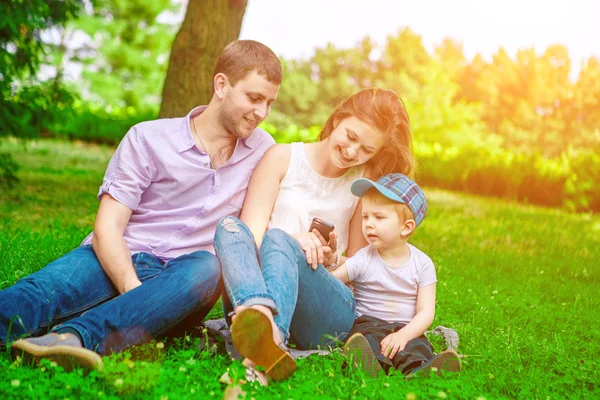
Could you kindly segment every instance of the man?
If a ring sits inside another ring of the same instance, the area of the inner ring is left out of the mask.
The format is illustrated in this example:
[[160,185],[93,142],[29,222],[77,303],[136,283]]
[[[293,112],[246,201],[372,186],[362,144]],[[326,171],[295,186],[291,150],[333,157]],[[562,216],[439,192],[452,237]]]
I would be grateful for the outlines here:
[[281,63],[269,48],[255,41],[236,41],[226,47],[217,60],[213,81],[214,93],[209,105],[195,108],[185,117],[144,122],[132,127],[120,143],[108,166],[99,194],[100,204],[93,233],[76,249],[0,293],[0,344],[25,336],[36,336],[51,331],[43,336],[18,340],[11,346],[11,354],[28,362],[48,357],[68,369],[76,365],[86,368],[101,368],[100,354],[116,352],[166,333],[190,328],[200,323],[216,302],[221,292],[221,270],[212,245],[216,223],[224,216],[239,214],[252,170],[274,140],[257,126],[268,114],[277,96],[282,77]]

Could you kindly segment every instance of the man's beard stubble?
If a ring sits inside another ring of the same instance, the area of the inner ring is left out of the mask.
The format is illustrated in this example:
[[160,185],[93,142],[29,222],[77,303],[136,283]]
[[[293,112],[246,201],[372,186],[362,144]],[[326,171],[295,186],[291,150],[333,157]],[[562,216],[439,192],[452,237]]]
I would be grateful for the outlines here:
[[[219,111],[218,117],[221,125],[230,135],[236,138],[244,138],[237,130],[236,125],[232,116],[233,113],[230,110],[230,109],[224,106]],[[223,104],[229,104],[226,100]]]

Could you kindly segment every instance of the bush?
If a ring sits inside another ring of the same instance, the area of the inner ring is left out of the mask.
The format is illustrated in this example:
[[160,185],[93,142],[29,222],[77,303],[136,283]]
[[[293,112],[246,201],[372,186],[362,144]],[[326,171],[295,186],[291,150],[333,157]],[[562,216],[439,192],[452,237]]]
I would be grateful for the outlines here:
[[[592,151],[568,149],[558,157],[549,159],[539,154],[514,153],[501,147],[498,142],[491,140],[455,146],[444,146],[440,143],[414,142],[414,151],[419,164],[418,181],[425,185],[441,188],[515,200],[521,202],[552,207],[561,207],[573,211],[587,211],[600,212],[600,186],[596,185],[600,178],[600,156]],[[131,107],[124,109],[101,109],[77,101],[71,110],[62,109],[62,118],[55,117],[51,131],[53,136],[92,142],[116,145],[131,126],[143,121],[155,119],[158,110],[149,109],[138,112]],[[260,126],[273,136],[277,143],[288,143],[297,141],[308,142],[317,141],[321,127],[302,128],[293,124],[279,130],[274,124],[264,123]],[[12,164],[6,164],[4,169],[8,171]]]
[[20,138],[37,138],[45,135],[50,127],[72,118],[69,114],[76,97],[70,89],[52,81],[47,81],[37,84],[23,85],[15,89],[13,95],[3,100],[0,109],[0,136],[12,136]]
[[63,119],[58,121],[49,128],[53,136],[67,138],[71,140],[80,140],[90,142],[114,145],[118,144],[127,131],[134,125],[143,121],[157,119],[158,109],[136,110],[132,107],[117,109],[110,108],[104,109],[84,103],[76,102],[72,110],[63,114]]
[[414,147],[416,157],[419,162],[419,172],[418,179],[422,184],[453,190],[457,190],[482,195],[511,199],[526,203],[555,207],[563,207],[572,211],[600,211],[600,188],[594,184],[600,177],[600,156],[592,152],[577,151],[570,149],[557,158],[548,159],[539,154],[525,154],[513,153],[504,149],[487,146],[443,147],[438,144],[416,142]]
[[308,128],[301,128],[298,126],[293,124],[282,130],[277,129],[275,125],[267,123],[262,123],[260,127],[272,135],[276,142],[279,143],[306,142],[313,142],[317,140],[322,128],[315,126]]
[[15,161],[11,154],[4,152],[0,152],[0,188],[5,187],[11,187],[20,182],[16,174],[19,168],[19,166]]
[[[580,151],[569,149],[558,157],[549,159],[539,154],[514,153],[501,147],[496,143],[483,143],[445,147],[438,143],[430,143],[414,141],[414,152],[419,164],[417,178],[424,185],[488,196],[510,199],[525,203],[554,207],[561,207],[573,211],[587,211],[600,212],[600,185],[594,184],[600,180],[600,156],[592,151]],[[271,134],[278,143],[288,143],[296,141],[311,142],[317,140],[321,127],[301,128],[292,124],[287,129],[279,130],[273,125],[264,123],[260,126]]]

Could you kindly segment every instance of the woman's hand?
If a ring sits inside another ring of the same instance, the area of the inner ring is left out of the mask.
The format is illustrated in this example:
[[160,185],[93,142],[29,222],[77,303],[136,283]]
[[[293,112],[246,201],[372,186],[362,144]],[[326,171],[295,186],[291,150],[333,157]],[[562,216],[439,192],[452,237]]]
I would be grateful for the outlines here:
[[[303,250],[305,251],[307,263],[312,265],[313,270],[317,268],[318,264],[322,264],[327,260],[331,260],[332,254],[335,258],[334,252],[328,243],[318,231],[315,229],[311,232],[303,232],[292,235],[299,243]],[[335,235],[332,231],[330,237]]]

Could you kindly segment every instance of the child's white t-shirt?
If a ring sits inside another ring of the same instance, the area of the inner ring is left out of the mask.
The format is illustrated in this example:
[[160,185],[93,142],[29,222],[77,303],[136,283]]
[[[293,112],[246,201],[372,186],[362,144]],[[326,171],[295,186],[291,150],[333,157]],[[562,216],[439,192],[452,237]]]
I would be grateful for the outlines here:
[[350,280],[353,284],[355,291],[356,309],[358,316],[365,315],[376,317],[389,322],[410,322],[416,314],[417,294],[419,288],[438,282],[432,260],[424,253],[412,245],[408,244],[410,251],[410,257],[406,264],[399,268],[393,268],[384,262],[377,249],[367,246],[360,250],[345,262]]

